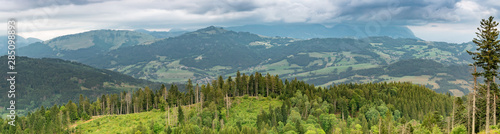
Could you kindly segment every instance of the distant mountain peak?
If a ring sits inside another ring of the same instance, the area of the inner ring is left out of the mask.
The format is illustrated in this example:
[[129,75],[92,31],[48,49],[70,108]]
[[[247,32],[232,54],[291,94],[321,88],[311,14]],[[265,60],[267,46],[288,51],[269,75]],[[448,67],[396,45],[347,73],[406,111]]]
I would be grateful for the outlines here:
[[200,29],[194,32],[192,33],[208,34],[218,34],[228,32],[228,30],[226,30],[221,27],[210,26],[202,29]]
[[57,48],[63,50],[75,50],[92,47],[92,46],[97,45],[102,48],[112,50],[122,46],[127,46],[136,45],[144,42],[149,41],[154,39],[154,37],[148,34],[134,31],[126,30],[121,30],[104,29],[100,30],[93,30],[81,33],[73,34],[57,37],[53,39],[43,42],[53,48]]

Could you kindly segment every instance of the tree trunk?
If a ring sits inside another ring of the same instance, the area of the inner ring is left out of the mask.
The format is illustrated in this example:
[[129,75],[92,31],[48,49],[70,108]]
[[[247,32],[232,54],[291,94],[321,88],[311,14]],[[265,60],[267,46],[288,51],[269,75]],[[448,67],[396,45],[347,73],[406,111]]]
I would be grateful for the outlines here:
[[403,125],[402,134],[405,134],[406,127],[406,123],[404,124]]
[[124,97],[123,94],[119,94],[121,95],[120,98],[121,96],[120,110],[119,114],[122,114],[123,110],[123,108],[124,98],[122,97]]
[[259,80],[258,82],[257,72],[255,76],[255,82],[254,80],[255,84],[254,88],[255,90],[255,95],[258,101],[259,98],[258,97],[258,84]]
[[[168,124],[168,115],[166,115],[165,120],[166,118],[165,122],[166,126],[165,128],[167,128]],[[168,111],[167,107],[164,107],[167,114]]]
[[227,92],[225,96],[226,104],[226,118],[228,118],[229,114],[229,98]]
[[[452,108],[453,111],[452,112],[451,125],[451,129],[455,128],[454,127],[454,123],[455,111],[455,99],[453,99]],[[449,130],[448,132],[450,132]]]
[[195,90],[195,103],[198,103],[199,101],[199,87],[197,86]]
[[233,94],[232,96],[234,97],[235,96],[239,96],[239,86],[238,88],[239,85],[238,84],[239,80],[235,82],[235,84]]
[[447,127],[447,132],[450,133],[450,128],[452,123],[450,123],[450,119],[451,121],[450,117],[447,117],[448,126]]
[[249,95],[249,82],[247,82],[246,90],[246,94]]
[[473,133],[469,131],[471,131],[470,125],[471,126],[470,120],[471,114],[471,105],[472,107],[471,102],[472,98],[471,100],[471,94],[469,94],[467,100],[467,105],[468,103],[467,108],[467,127],[468,133]]
[[99,115],[105,115],[104,109],[105,111],[104,107],[105,109],[104,103],[104,99],[100,105],[99,105],[101,109],[100,109],[99,113],[101,114]]
[[497,126],[495,125],[497,125],[496,118],[496,109],[497,109],[496,105],[496,101],[497,95],[494,93],[493,99],[494,97],[493,104],[493,125]]
[[490,133],[489,132],[490,118],[490,104],[491,106],[490,101],[491,98],[490,93],[490,86],[491,82],[489,81],[488,80],[486,84],[487,89],[486,100],[487,101],[486,104],[486,120],[485,124],[486,122],[485,128],[486,126],[485,131],[486,134]]
[[203,110],[204,96],[203,92],[200,92],[201,96],[200,94],[200,108],[201,106],[200,110]]
[[268,80],[266,82],[266,97],[269,97],[269,84],[270,80],[269,79],[271,78],[267,77]]
[[[344,120],[344,116],[343,107],[341,112],[342,118],[343,122]],[[380,128],[379,127],[379,129],[380,129]]]
[[381,123],[382,125],[381,120],[382,120],[380,116],[379,117],[379,134],[381,134]]
[[389,119],[388,125],[389,123],[388,128],[388,133],[391,134],[391,129],[392,125],[391,127],[392,123],[391,125],[391,119]]
[[170,106],[167,106],[167,112],[166,110],[167,114],[167,126],[171,125],[170,124],[170,111],[169,113],[170,109]]
[[[475,121],[476,105],[475,107],[476,98],[477,82],[477,76],[474,75],[473,77],[474,81],[474,85],[473,89],[474,87],[473,94],[473,99],[472,114],[472,134],[476,133],[475,132]],[[477,71],[477,68],[474,64],[474,73],[478,72]]]
[[[493,91],[493,107],[492,105],[493,109],[493,125],[497,126],[495,125],[497,124],[496,122],[496,100],[497,94],[496,96],[496,91],[497,90]],[[493,83],[495,86],[496,87],[495,79],[497,78],[493,77]]]

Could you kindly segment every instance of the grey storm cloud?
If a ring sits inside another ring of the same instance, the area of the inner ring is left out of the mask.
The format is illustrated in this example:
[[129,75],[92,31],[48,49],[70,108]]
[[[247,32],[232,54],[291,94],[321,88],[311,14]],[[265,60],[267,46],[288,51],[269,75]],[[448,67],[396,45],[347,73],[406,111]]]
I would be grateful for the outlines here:
[[500,4],[497,0],[313,0],[191,0],[70,0],[16,0],[0,0],[0,4],[4,6],[0,10],[0,19],[17,18],[22,21],[30,24],[27,31],[67,30],[76,29],[114,29],[170,29],[174,28],[195,29],[211,25],[224,26],[231,26],[251,24],[310,23],[322,24],[328,26],[344,23],[376,23],[382,25],[420,26],[427,25],[432,23],[475,24],[481,19],[491,15],[497,17]]
[[95,3],[104,2],[104,0],[19,0],[13,1],[5,0],[1,0],[0,2],[5,3],[14,2],[17,4],[7,4],[7,6],[4,5],[4,8],[1,9],[0,10],[1,11],[4,9],[3,11],[9,10],[13,11],[26,10],[51,6],[56,6],[69,5],[73,4],[74,5],[84,5],[92,3]]
[[[105,17],[103,14],[111,15],[129,13],[126,11],[131,9],[142,10],[148,9],[183,14],[178,16],[180,20],[191,17],[201,15],[196,18],[205,18],[217,22],[217,18],[221,21],[237,22],[239,20],[247,21],[253,19],[254,23],[271,22],[293,22],[318,23],[357,22],[370,21],[384,19],[390,19],[394,24],[411,25],[416,25],[434,22],[459,21],[468,17],[457,14],[457,3],[462,2],[459,0],[319,0],[315,1],[257,0],[253,1],[243,0],[216,0],[218,1],[204,0],[189,1],[181,0],[168,0],[164,1],[154,0],[137,1],[133,2],[127,0],[119,1],[87,0],[21,0],[11,6],[10,11],[20,11],[39,8],[58,6],[60,7],[69,6],[81,6],[84,8],[64,8],[70,13],[74,13],[75,15],[69,14],[60,16],[82,17],[95,16],[96,18],[100,16]],[[146,11],[144,14],[131,14],[127,17],[135,17],[148,16]],[[161,17],[171,17],[168,13]],[[495,5],[485,4],[486,7]]]
[[208,1],[201,3],[200,2],[199,8],[191,9],[191,13],[200,14],[206,14],[210,12],[225,13],[234,12],[238,12],[251,11],[259,7],[254,3],[250,1],[243,1],[223,0],[219,0],[221,1],[213,2]]

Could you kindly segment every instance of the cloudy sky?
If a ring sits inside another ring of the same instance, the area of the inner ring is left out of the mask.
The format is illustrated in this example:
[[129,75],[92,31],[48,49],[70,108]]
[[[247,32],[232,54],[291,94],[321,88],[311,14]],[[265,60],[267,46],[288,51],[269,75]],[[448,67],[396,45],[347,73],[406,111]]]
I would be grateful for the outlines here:
[[[475,37],[475,33],[481,19],[493,16],[500,22],[500,2],[496,0],[256,0],[252,1],[248,0],[140,0],[26,0],[0,0],[0,20],[0,24],[5,26],[8,19],[13,18],[18,20],[18,30],[20,35],[24,37],[33,37],[45,40],[64,35],[99,29],[144,29],[160,31],[166,31],[174,29],[194,30],[212,25],[219,26],[234,26],[250,24],[315,23],[330,26],[341,23],[364,23],[383,27],[389,25],[407,26],[414,32],[416,36],[426,40],[453,42],[458,43],[470,41]],[[0,27],[0,31],[6,32],[6,27]]]

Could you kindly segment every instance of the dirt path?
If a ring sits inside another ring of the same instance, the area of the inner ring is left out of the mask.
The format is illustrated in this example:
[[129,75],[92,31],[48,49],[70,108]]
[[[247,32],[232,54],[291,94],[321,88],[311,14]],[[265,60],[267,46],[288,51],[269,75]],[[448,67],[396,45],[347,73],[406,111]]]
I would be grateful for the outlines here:
[[74,128],[79,125],[82,124],[84,124],[92,121],[96,119],[98,119],[109,115],[101,115],[99,116],[94,116],[89,120],[85,121],[81,123],[76,123],[72,124],[69,128]]

